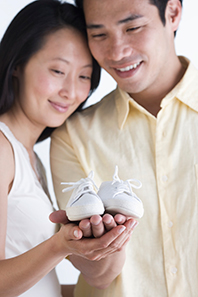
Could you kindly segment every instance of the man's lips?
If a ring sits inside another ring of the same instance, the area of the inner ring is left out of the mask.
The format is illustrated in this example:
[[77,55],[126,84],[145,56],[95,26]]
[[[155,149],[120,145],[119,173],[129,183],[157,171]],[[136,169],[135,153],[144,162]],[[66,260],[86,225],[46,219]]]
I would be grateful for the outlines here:
[[135,69],[139,66],[141,62],[136,62],[138,63],[135,63],[131,65],[125,67],[119,68],[117,68],[115,69],[121,72],[124,72],[129,71],[133,69]]
[[128,78],[134,75],[138,70],[141,66],[142,65],[142,61],[140,62],[139,62],[125,66],[124,68],[124,66],[120,67],[113,67],[113,68],[118,76],[122,78]]

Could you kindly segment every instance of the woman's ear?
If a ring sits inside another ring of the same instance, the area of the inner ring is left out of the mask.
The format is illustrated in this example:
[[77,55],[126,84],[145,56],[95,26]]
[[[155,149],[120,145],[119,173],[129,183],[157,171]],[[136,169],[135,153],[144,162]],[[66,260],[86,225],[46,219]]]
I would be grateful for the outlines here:
[[15,67],[12,74],[13,77],[18,77],[19,73],[19,69],[20,67],[19,66],[15,66]]
[[169,23],[171,27],[173,32],[174,32],[178,29],[180,21],[181,21],[182,9],[182,5],[180,1],[178,0],[169,0],[167,3],[167,5],[165,13],[166,22],[170,22]]

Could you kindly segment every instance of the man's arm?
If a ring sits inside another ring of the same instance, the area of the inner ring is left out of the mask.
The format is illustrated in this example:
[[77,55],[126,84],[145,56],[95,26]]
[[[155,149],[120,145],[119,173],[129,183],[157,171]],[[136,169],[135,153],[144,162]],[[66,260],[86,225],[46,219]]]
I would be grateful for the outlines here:
[[[109,286],[114,279],[119,275],[121,271],[125,261],[125,248],[126,244],[130,239],[132,233],[134,229],[137,225],[137,222],[133,219],[127,219],[121,215],[116,215],[117,220],[124,222],[123,225],[117,225],[116,220],[113,219],[112,223],[112,227],[107,233],[104,229],[106,224],[105,221],[109,221],[110,217],[114,218],[109,215],[105,215],[101,222],[99,219],[100,216],[95,216],[90,219],[90,227],[92,224],[93,220],[97,221],[97,218],[100,222],[100,226],[97,231],[98,231],[98,238],[87,238],[88,242],[93,241],[92,249],[88,249],[86,257],[79,255],[70,254],[69,258],[72,263],[82,274],[84,278],[88,284],[95,287],[99,289],[103,289]],[[66,215],[64,211],[58,211],[51,214],[50,217],[51,221],[57,223],[67,223]],[[87,225],[87,220],[85,220],[80,222],[79,227],[86,223]],[[97,240],[98,244],[93,243]],[[99,232],[101,233],[99,237]],[[119,231],[121,233],[118,235]]]

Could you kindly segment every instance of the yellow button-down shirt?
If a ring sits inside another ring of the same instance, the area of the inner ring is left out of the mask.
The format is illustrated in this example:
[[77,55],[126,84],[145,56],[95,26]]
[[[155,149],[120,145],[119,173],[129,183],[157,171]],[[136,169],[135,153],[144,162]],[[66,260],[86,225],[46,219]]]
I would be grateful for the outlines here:
[[156,118],[134,101],[129,95],[118,88],[107,96],[103,100],[79,113],[75,113],[66,123],[53,134],[51,152],[52,172],[55,190],[60,207],[64,208],[71,193],[62,193],[61,181],[75,181],[87,176],[90,171],[94,170],[94,179],[98,187],[104,181],[112,179],[116,164],[119,169],[118,176],[123,180],[134,178],[139,179],[143,185],[141,189],[134,190],[143,202],[145,213],[127,246],[127,256],[123,270],[119,277],[105,290],[97,290],[87,285],[81,276],[77,286],[75,296],[80,297],[177,297],[198,297],[198,291],[198,71],[185,58],[180,59],[187,68],[185,75],[179,83],[161,102],[161,109]]

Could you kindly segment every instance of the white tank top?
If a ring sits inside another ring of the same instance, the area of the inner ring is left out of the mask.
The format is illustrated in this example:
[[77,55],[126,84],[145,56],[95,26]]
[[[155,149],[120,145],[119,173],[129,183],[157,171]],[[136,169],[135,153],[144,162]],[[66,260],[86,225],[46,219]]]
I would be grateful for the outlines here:
[[[9,129],[4,123],[0,122],[0,129],[9,141],[11,144],[13,149],[15,162],[15,175],[12,188],[8,196],[7,232],[6,241],[6,246],[5,250],[6,254],[6,258],[10,258],[25,252],[39,244],[53,235],[56,231],[56,225],[50,222],[49,215],[53,210],[53,206],[48,197],[45,193],[31,165],[28,153],[24,146],[17,140]],[[60,287],[55,270],[54,269],[49,273],[35,285],[30,289],[21,295],[19,296],[30,297],[42,296],[53,297],[61,297]]]

